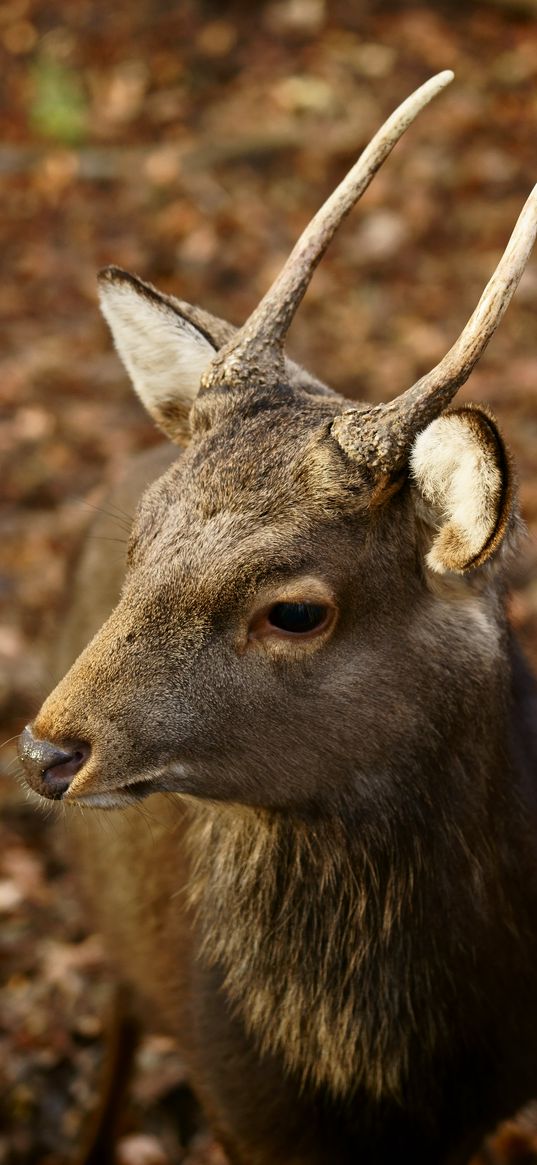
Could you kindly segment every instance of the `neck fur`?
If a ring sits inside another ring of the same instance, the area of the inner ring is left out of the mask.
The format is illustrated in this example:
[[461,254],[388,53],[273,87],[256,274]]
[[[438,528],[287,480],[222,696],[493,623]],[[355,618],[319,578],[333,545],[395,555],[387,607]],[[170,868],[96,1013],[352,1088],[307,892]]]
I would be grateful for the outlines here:
[[434,829],[423,819],[403,822],[379,811],[376,824],[339,817],[309,820],[232,805],[194,803],[189,837],[193,868],[190,896],[201,928],[202,957],[223,971],[225,990],[261,1050],[281,1055],[288,1071],[299,1077],[303,1085],[324,1086],[340,1097],[362,1087],[375,1097],[401,1097],[409,1071],[420,1060],[426,1068],[450,1038],[457,1019],[461,982],[476,979],[470,972],[484,918],[490,915],[488,896],[490,858],[444,821],[439,829],[437,806]]

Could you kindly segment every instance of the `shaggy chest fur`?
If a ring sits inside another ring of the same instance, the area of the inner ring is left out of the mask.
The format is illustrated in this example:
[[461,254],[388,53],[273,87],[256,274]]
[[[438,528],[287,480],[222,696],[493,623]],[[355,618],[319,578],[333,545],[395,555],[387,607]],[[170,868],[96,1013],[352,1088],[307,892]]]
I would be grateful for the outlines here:
[[[438,862],[411,833],[404,843],[383,824],[383,851],[365,825],[359,832],[337,821],[291,821],[278,815],[230,806],[194,806],[189,839],[194,868],[190,893],[202,933],[202,957],[223,969],[225,989],[260,1049],[281,1054],[288,1071],[310,1085],[327,1086],[334,1095],[348,1095],[361,1086],[374,1097],[400,1097],[408,1081],[410,1066],[427,1071],[457,1025],[458,985],[453,983],[453,966],[463,952],[471,959],[471,938],[462,936],[452,913],[445,878],[446,846],[435,846]],[[483,900],[483,871],[453,835],[448,842],[451,867],[462,871],[473,900]]]

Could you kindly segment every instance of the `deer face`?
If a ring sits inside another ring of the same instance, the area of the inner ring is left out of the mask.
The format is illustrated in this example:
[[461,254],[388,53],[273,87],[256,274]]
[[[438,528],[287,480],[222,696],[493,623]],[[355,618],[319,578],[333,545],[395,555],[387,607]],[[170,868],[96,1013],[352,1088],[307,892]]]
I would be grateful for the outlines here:
[[[188,416],[192,439],[180,460],[144,495],[134,522],[125,585],[119,605],[23,734],[20,754],[32,786],[43,795],[91,805],[119,806],[159,790],[275,807],[331,804],[361,791],[365,801],[419,754],[419,742],[467,699],[479,700],[480,678],[493,667],[498,649],[491,565],[510,525],[511,497],[507,457],[493,420],[476,409],[442,412],[491,334],[499,286],[504,290],[496,321],[524,263],[512,243],[460,342],[436,370],[392,405],[374,409],[348,403],[283,359],[281,344],[294,295],[295,306],[305,289],[304,255],[314,268],[310,226],[273,289],[240,332],[112,268],[101,277],[102,304],[118,349],[146,407],[171,440],[182,440]],[[391,118],[384,146],[375,139],[352,178],[355,198],[395,140]],[[320,254],[334,230],[334,195],[318,230]],[[338,190],[340,219],[350,206],[345,184]]]
[[[363,467],[348,458],[330,432],[346,403],[296,378],[264,399],[254,388],[234,395],[208,391],[193,409],[193,439],[181,457],[144,495],[135,516],[122,601],[44,706],[33,727],[34,736],[72,755],[76,741],[83,760],[63,799],[104,806],[124,805],[153,791],[166,790],[268,806],[317,805],[349,796],[362,781],[364,797],[371,795],[370,775],[404,763],[431,720],[431,696],[448,655],[468,662],[494,653],[473,608],[483,609],[484,600],[462,584],[456,596],[432,595],[424,555],[439,537],[424,491],[404,479],[379,487]],[[483,437],[489,422],[478,413],[451,414],[452,437],[441,442],[444,478],[454,481],[446,459],[448,449],[475,479],[469,488],[480,488],[473,458],[481,459],[482,493],[492,513],[477,536],[487,543],[498,522],[500,495],[499,446],[490,429],[490,457]],[[145,291],[119,276],[108,296],[139,299],[146,311]],[[39,774],[35,787],[45,795],[58,794],[56,783]],[[165,414],[172,433],[185,402],[179,398],[177,416],[169,397]],[[150,368],[152,343],[162,354],[164,335],[157,327],[146,356]],[[473,515],[459,539],[469,541],[479,524]],[[48,764],[61,782],[63,764]],[[449,490],[437,483],[445,510]],[[446,715],[445,685],[437,697]],[[177,326],[170,306],[168,324]],[[475,544],[465,552],[474,560]]]
[[[154,790],[166,789],[266,805],[320,800],[323,790],[326,749],[340,756],[341,793],[350,775],[345,723],[351,694],[354,649],[361,640],[362,660],[381,657],[383,646],[367,615],[387,562],[374,567],[366,546],[372,541],[367,512],[351,493],[341,513],[342,489],[324,474],[326,431],[335,407],[323,400],[291,399],[288,403],[270,409],[239,408],[193,443],[141,501],[133,526],[123,598],[101,631],[47,701],[35,723],[34,734],[69,752],[69,742],[82,741],[88,757],[64,796],[85,804],[120,805]],[[362,667],[364,704],[372,680],[371,660]],[[54,784],[40,778],[36,787],[44,794],[56,791]],[[363,715],[360,719],[365,738],[372,735]]]

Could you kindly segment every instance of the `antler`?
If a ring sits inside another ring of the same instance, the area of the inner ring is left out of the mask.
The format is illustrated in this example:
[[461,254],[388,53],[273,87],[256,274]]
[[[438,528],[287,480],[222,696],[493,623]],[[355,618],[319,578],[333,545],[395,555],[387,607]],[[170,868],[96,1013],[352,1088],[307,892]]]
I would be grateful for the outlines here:
[[489,341],[508,306],[525,268],[537,235],[537,184],[525,203],[502,258],[487,285],[476,308],[459,337],[447,354],[432,370],[392,402],[365,410],[352,410],[337,417],[332,426],[332,434],[347,454],[367,464],[370,469],[386,473],[398,472],[407,461],[410,447],[416,435],[448,405],[461,385],[466,381]]
[[261,387],[273,386],[284,379],[283,344],[294,315],[310,282],[316,267],[340,224],[366,189],[377,171],[416,116],[453,78],[453,72],[446,70],[433,77],[404,101],[379,130],[351,170],[311,221],[301,236],[276,280],[239,332],[216,356],[202,380],[202,390],[214,387],[240,385],[253,380]]
[[[277,279],[238,333],[218,352],[201,380],[201,390],[254,384],[260,388],[270,388],[285,380],[283,346],[287,331],[317,266],[338,227],[365,190],[403,133],[427,103],[454,78],[448,69],[430,79],[398,107],[373,138],[356,163],[303,232]],[[493,334],[510,301],[526,265],[537,234],[537,185],[525,204],[506,249],[475,310],[457,341],[439,364],[393,402],[368,409],[352,409],[336,418],[330,431],[347,455],[368,465],[372,472],[397,473],[407,461],[409,450],[416,435],[446,407],[470,373]]]

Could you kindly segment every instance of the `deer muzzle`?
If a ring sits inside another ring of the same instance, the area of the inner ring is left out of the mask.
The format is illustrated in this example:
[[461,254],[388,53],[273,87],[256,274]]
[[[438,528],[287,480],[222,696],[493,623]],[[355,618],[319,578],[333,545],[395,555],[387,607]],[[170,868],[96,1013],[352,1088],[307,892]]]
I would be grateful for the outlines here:
[[72,780],[85,764],[90,756],[91,749],[89,744],[79,740],[56,743],[35,737],[29,724],[22,732],[19,743],[19,757],[23,766],[28,783],[34,791],[47,798],[55,800],[61,799],[70,786]]

